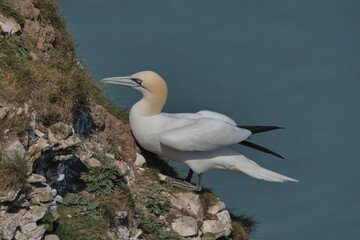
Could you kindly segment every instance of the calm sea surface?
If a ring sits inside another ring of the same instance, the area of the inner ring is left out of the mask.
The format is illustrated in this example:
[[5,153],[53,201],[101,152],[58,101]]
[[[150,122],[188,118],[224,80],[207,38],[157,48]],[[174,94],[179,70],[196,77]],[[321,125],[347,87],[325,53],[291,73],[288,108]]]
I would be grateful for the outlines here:
[[[88,0],[82,1],[60,0],[70,29],[78,45],[79,53],[96,81],[106,77],[127,75],[143,70],[152,70],[158,73],[167,81],[170,94],[164,112],[194,112],[205,109],[222,112],[244,125],[280,125],[287,129],[254,136],[250,139],[286,156],[286,161],[239,146],[234,146],[251,159],[270,169],[300,180],[300,183],[271,183],[254,179],[244,175],[228,172],[210,172],[204,175],[204,186],[211,188],[234,212],[251,216],[258,221],[257,231],[252,235],[258,240],[302,240],[306,239],[327,240],[360,240],[360,139],[360,0],[341,1],[323,0],[312,1],[294,0],[260,1],[216,1],[212,0],[180,1],[169,0],[151,1]],[[130,108],[139,98],[141,94],[124,87],[107,87],[108,96],[117,104]]]

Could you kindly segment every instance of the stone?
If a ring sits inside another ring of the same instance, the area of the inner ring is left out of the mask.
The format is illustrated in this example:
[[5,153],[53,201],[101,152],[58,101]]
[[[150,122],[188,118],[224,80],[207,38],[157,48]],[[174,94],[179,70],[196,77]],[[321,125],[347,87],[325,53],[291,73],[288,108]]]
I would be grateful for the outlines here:
[[23,113],[24,109],[20,107],[20,109],[19,107],[16,113],[16,115],[21,115]]
[[8,107],[4,107],[0,109],[0,120],[5,119],[9,111],[9,108]]
[[119,219],[121,220],[126,218],[128,215],[129,214],[125,211],[115,211],[115,216]]
[[0,239],[13,239],[16,229],[20,224],[19,217],[17,214],[6,214],[5,217],[5,219],[0,219]]
[[120,238],[121,239],[129,239],[130,233],[128,229],[126,227],[118,226],[116,230],[117,230],[117,234]]
[[105,156],[113,160],[115,159],[115,158],[114,154],[106,153]]
[[38,144],[34,144],[33,146],[32,144],[27,152],[27,158],[30,159],[31,162],[33,162],[37,159],[40,158],[41,154],[41,146]]
[[142,230],[140,229],[130,228],[129,230],[130,234],[130,238],[131,240],[135,240],[139,238],[138,237],[142,234]]
[[44,240],[59,240],[59,237],[56,235],[53,234],[45,236]]
[[82,142],[80,138],[74,135],[67,138],[68,139],[63,140],[60,142],[60,146],[55,148],[54,149],[54,150],[65,149],[71,148],[77,146],[81,144]]
[[202,231],[203,232],[205,236],[210,236],[216,239],[223,236],[228,236],[231,232],[231,220],[229,212],[226,210],[216,214],[218,220],[207,220],[203,222]]
[[4,15],[0,14],[0,30],[7,33],[11,33],[12,34],[17,32],[21,30],[21,26],[16,22],[14,18],[10,17],[5,17]]
[[167,176],[160,173],[157,175],[159,176],[159,180],[162,182],[167,182]]
[[171,225],[172,229],[181,236],[184,237],[189,237],[197,235],[198,231],[197,221],[195,218],[187,216],[184,217],[180,218],[179,218],[174,221]]
[[144,165],[146,161],[144,157],[140,154],[136,153],[136,159],[134,163],[135,166],[139,166],[140,167]]
[[58,196],[55,196],[54,201],[57,202],[62,202],[63,200],[63,199],[60,195],[56,195]]
[[25,156],[25,149],[21,142],[19,140],[15,140],[10,146],[3,150],[3,154],[10,158],[16,158],[14,157],[18,156],[23,159]]
[[25,234],[32,231],[36,229],[37,227],[36,223],[35,222],[33,223],[29,223],[21,227],[21,230],[23,234]]
[[37,144],[40,145],[43,150],[46,150],[50,148],[50,146],[47,141],[48,140],[43,139],[45,138],[40,137],[37,141]]
[[45,234],[45,225],[42,225],[38,227],[33,231],[27,233],[17,232],[16,236],[15,237],[16,240],[40,240],[42,239],[44,234]]
[[25,214],[22,218],[21,221],[21,225],[25,225],[29,223],[35,222],[43,218],[47,210],[47,207],[42,205],[34,205],[36,206],[31,206],[30,208]]
[[45,136],[46,135],[37,129],[34,130],[36,131],[34,131],[37,136],[41,138]]
[[46,182],[46,178],[43,176],[36,174],[31,174],[29,178],[28,177],[28,182],[31,183],[39,183]]
[[98,160],[94,158],[90,158],[88,161],[88,163],[89,163],[91,167],[101,167],[101,162]]
[[10,191],[4,196],[0,197],[0,201],[6,202],[10,202],[14,201],[17,197],[21,189],[22,188],[16,188]]
[[49,187],[43,187],[39,188],[35,188],[32,192],[31,195],[36,195],[38,198],[40,202],[49,202],[53,200],[53,198],[52,189]]
[[48,130],[48,136],[50,141],[55,144],[67,138],[73,133],[72,128],[72,127],[64,123],[60,122],[59,122],[50,126]]
[[213,205],[209,207],[208,212],[208,213],[213,214],[215,214],[226,208],[225,204],[223,202],[219,201]]
[[[175,206],[179,206],[177,208],[185,210],[188,213],[198,218],[198,219],[202,219],[203,217],[203,210],[201,202],[199,195],[192,192],[186,192],[182,193],[177,193],[173,195],[171,199],[171,203]],[[180,208],[179,207],[180,205],[182,207]]]

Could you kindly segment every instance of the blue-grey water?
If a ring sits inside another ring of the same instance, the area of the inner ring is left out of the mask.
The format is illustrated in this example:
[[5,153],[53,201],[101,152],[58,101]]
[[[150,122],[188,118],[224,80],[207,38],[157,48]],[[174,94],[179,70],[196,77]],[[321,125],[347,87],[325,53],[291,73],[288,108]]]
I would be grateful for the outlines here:
[[[329,240],[360,240],[360,161],[359,157],[360,109],[360,0],[336,1],[331,0],[223,1],[208,0],[186,1],[163,0],[159,1],[141,1],[96,0],[80,1],[60,0],[70,29],[78,45],[79,53],[96,81],[106,77],[127,75],[143,70],[152,70],[158,73],[168,82],[169,96],[164,112],[194,112],[205,109],[222,112],[244,125],[280,125],[287,129],[252,136],[251,140],[283,154],[288,160],[283,160],[239,146],[235,147],[251,159],[270,169],[300,180],[300,183],[271,183],[254,179],[244,175],[228,172],[209,172],[204,175],[204,185],[212,189],[235,213],[251,215],[259,222],[253,237],[260,240],[302,240],[306,239]],[[139,99],[140,94],[128,88],[110,86],[105,90],[113,102],[128,108]]]

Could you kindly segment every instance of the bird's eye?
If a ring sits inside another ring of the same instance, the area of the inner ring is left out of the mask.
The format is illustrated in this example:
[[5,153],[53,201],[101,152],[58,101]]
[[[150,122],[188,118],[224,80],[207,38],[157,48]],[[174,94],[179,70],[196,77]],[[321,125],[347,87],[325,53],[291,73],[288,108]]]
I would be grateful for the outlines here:
[[138,78],[134,80],[137,84],[141,85],[142,81],[142,80]]

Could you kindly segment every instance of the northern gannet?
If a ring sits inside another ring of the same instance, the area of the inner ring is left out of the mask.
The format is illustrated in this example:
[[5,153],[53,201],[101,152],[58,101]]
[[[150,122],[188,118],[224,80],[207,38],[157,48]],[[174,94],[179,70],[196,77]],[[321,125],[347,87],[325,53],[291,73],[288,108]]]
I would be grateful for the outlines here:
[[[200,191],[202,174],[211,170],[225,170],[244,173],[252,177],[269,181],[280,182],[289,181],[298,182],[296,180],[263,168],[259,165],[228,146],[239,143],[277,156],[283,158],[280,155],[258,145],[245,141],[251,134],[267,131],[280,128],[273,126],[240,126],[235,123],[234,120],[220,113],[205,110],[194,113],[184,113],[170,114],[161,112],[167,98],[167,86],[164,80],[157,74],[151,71],[142,71],[130,76],[105,78],[100,81],[106,84],[117,84],[133,88],[141,92],[144,97],[131,107],[129,118],[131,129],[136,140],[144,149],[168,159],[177,161],[185,164],[190,167],[189,173],[185,180],[173,179],[173,186],[189,190]],[[197,175],[197,186],[190,185],[190,183],[194,171]]]

